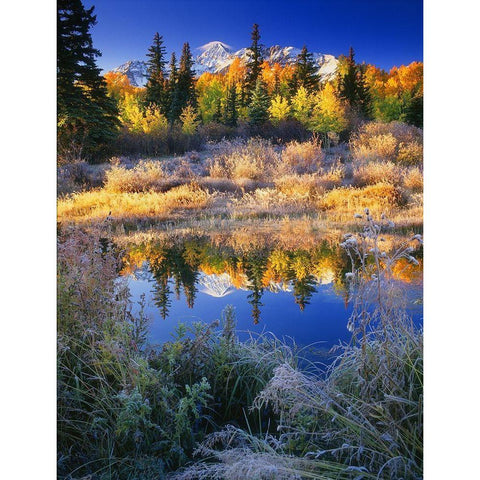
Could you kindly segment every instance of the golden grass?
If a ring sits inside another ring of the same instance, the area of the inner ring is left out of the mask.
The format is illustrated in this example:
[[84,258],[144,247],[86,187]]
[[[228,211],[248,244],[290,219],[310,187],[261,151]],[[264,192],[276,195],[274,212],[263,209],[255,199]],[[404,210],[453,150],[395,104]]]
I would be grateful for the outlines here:
[[320,208],[327,210],[335,210],[336,212],[356,214],[357,213],[363,213],[364,208],[369,208],[372,212],[372,214],[376,215],[389,212],[400,205],[401,201],[401,195],[398,189],[393,185],[386,183],[378,183],[378,184],[367,186],[363,188],[359,188],[345,187],[332,190],[324,195],[321,199],[319,203]]
[[354,165],[353,170],[353,185],[360,187],[382,183],[389,183],[395,185],[399,185],[402,183],[405,173],[402,168],[392,162],[388,161],[379,163],[375,162],[365,163],[358,165]]
[[279,155],[271,143],[265,140],[256,138],[252,138],[245,142],[240,141],[232,142],[220,142],[213,157],[210,161],[208,170],[211,177],[220,178],[239,179],[244,178],[259,181],[263,181],[269,178],[278,170],[279,160]]
[[315,174],[306,174],[302,175],[294,174],[289,175],[285,175],[275,179],[275,186],[278,191],[290,197],[296,196],[305,197],[312,197],[320,195],[324,193],[324,187],[319,176]]
[[423,145],[415,143],[400,143],[398,149],[397,162],[403,165],[410,166],[421,165],[423,161]]
[[423,155],[423,134],[421,130],[413,126],[397,122],[386,123],[372,122],[362,126],[357,133],[352,139],[351,144],[351,148],[355,159],[363,162],[380,161],[389,161],[398,163],[406,166],[419,165],[422,163]]
[[325,155],[321,147],[321,142],[314,138],[310,141],[306,142],[300,142],[294,141],[287,144],[281,155],[282,167],[285,171],[298,174],[311,173],[318,172],[321,168]]
[[96,190],[75,194],[58,201],[57,210],[58,221],[95,220],[105,219],[109,214],[114,218],[124,218],[129,219],[153,217],[167,218],[168,214],[176,210],[203,209],[211,205],[215,195],[207,192],[194,184],[180,186],[163,193],[152,192],[130,193],[114,193],[104,190]]
[[403,183],[405,187],[415,192],[423,192],[423,172],[417,167],[413,167],[415,168],[408,169],[404,177]]
[[164,191],[172,186],[172,179],[168,179],[159,161],[141,161],[133,168],[128,169],[122,166],[114,166],[105,172],[105,190],[112,193],[125,193],[146,192],[151,190],[158,191]]

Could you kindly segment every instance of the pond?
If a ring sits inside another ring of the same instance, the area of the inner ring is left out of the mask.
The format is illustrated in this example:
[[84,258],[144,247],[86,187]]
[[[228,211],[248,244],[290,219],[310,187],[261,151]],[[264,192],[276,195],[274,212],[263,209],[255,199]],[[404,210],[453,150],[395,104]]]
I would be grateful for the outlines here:
[[[227,305],[234,305],[240,339],[253,333],[272,332],[276,337],[290,339],[300,346],[315,345],[319,350],[328,351],[332,346],[350,339],[347,322],[352,310],[344,274],[350,270],[349,260],[337,242],[321,241],[304,248],[287,248],[276,245],[238,246],[220,243],[199,236],[187,239],[170,241],[163,239],[129,246],[125,255],[122,273],[127,279],[134,304],[139,308],[138,303],[144,295],[145,312],[151,320],[149,341],[157,345],[170,340],[179,322],[189,325],[199,321],[209,323],[221,317],[222,312]],[[414,254],[420,262],[418,266],[400,260],[393,271],[395,283],[403,292],[406,309],[418,326],[423,321],[422,296],[422,273],[421,250]]]

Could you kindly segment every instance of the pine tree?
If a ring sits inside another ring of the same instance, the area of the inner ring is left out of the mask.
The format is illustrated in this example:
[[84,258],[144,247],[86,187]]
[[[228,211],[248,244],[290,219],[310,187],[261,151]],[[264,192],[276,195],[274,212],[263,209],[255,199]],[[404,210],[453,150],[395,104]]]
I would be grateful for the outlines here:
[[154,37],[152,46],[148,50],[147,56],[149,59],[147,63],[148,67],[148,77],[146,87],[146,94],[145,101],[147,105],[153,104],[160,108],[161,112],[165,114],[168,108],[168,100],[167,85],[165,77],[165,67],[166,63],[165,58],[166,51],[163,45],[163,37],[157,32]]
[[365,75],[365,71],[366,65],[364,64],[359,66],[357,76],[357,96],[358,108],[365,118],[370,119],[372,118],[372,112],[373,108],[372,101],[372,97],[369,89],[367,85]]
[[175,52],[172,52],[169,67],[168,90],[168,118],[171,123],[174,119],[172,115],[175,113],[175,109],[174,105],[178,104],[177,95],[177,88],[178,72],[176,62],[176,57]]
[[349,55],[347,58],[347,69],[345,73],[340,80],[339,86],[340,96],[349,103],[352,107],[356,106],[357,100],[357,69],[354,58],[354,51],[352,47],[350,47]]
[[251,36],[252,42],[251,46],[247,50],[247,55],[249,59],[247,66],[246,83],[247,100],[251,97],[253,91],[256,87],[258,78],[261,76],[261,66],[263,62],[262,53],[262,47],[259,42],[260,38],[259,28],[258,24],[254,24],[253,27]]
[[406,121],[411,124],[419,128],[423,128],[423,96],[421,93],[417,93],[411,100],[407,106],[406,111]]
[[307,91],[311,92],[319,88],[319,78],[316,73],[317,69],[311,52],[308,52],[307,47],[304,45],[300,54],[298,54],[296,62],[296,70],[294,75],[296,88],[303,86]]
[[339,88],[340,96],[349,104],[353,111],[355,111],[365,117],[370,119],[372,112],[372,98],[364,77],[364,69],[361,67],[356,65],[354,58],[354,51],[351,46],[349,54],[347,58],[346,72],[339,81]]
[[190,48],[189,43],[185,43],[183,46],[178,73],[170,109],[170,117],[173,122],[178,119],[182,111],[187,105],[191,105],[193,108],[197,108],[197,101],[195,87],[195,73],[193,69],[193,60]]
[[212,119],[212,122],[219,123],[222,121],[222,105],[221,98],[217,98],[215,101],[215,109],[211,119]]
[[269,113],[270,101],[266,87],[260,76],[257,80],[257,83],[252,95],[250,104],[248,112],[249,120],[250,124],[255,125],[262,125],[267,121],[269,117]]
[[297,303],[301,311],[304,311],[306,305],[308,305],[313,294],[317,292],[316,285],[315,277],[310,274],[301,279],[297,279],[293,281],[293,292],[296,304]]
[[238,113],[237,110],[237,101],[236,86],[233,84],[229,84],[227,87],[224,114],[223,123],[228,126],[234,127],[237,126]]
[[108,98],[106,84],[96,64],[96,58],[102,54],[94,48],[89,30],[96,22],[96,17],[93,13],[94,7],[86,10],[80,0],[59,0],[57,6],[57,114],[58,128],[57,133],[59,158],[70,160],[76,157],[85,157],[89,159],[102,151],[115,136],[119,125],[117,109],[113,99]]

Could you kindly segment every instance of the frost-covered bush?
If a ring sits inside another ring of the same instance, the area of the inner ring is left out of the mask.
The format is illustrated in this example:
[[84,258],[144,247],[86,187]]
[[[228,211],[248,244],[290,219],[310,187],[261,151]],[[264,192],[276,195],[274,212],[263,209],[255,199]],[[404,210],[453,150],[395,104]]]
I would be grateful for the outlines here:
[[351,143],[351,147],[354,160],[363,162],[382,161],[390,161],[406,165],[421,165],[423,157],[423,131],[416,127],[399,122],[383,123],[370,122],[363,125],[353,137]]

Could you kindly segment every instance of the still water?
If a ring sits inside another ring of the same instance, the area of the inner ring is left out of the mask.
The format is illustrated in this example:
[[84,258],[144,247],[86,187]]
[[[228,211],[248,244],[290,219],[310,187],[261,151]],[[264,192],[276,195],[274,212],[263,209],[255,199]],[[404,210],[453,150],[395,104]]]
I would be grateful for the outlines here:
[[[345,274],[350,268],[348,259],[336,244],[321,242],[310,248],[288,249],[274,246],[258,248],[236,248],[232,246],[213,244],[208,239],[197,238],[186,241],[148,243],[131,247],[125,257],[122,275],[127,278],[133,302],[137,304],[144,295],[145,312],[151,321],[149,342],[158,344],[171,340],[176,326],[181,322],[187,325],[200,321],[209,323],[221,317],[222,310],[228,305],[234,305],[240,338],[245,338],[251,333],[271,332],[279,338],[291,338],[300,346],[315,344],[321,350],[327,350],[340,341],[348,341],[350,337],[347,322],[352,310],[345,283]],[[400,263],[394,271],[395,280],[405,295],[406,308],[416,324],[422,324],[422,269],[406,263]]]

